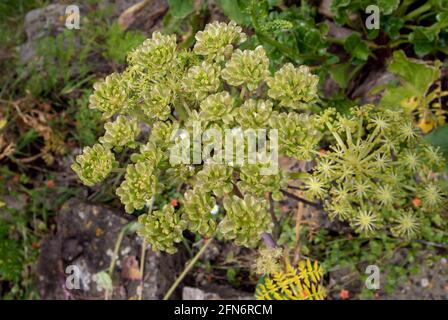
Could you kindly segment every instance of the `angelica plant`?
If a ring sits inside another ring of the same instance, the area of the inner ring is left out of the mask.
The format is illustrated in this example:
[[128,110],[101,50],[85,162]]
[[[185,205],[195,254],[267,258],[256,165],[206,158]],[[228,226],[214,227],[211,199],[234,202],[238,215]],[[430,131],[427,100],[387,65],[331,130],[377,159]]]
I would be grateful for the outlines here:
[[[184,231],[188,230],[207,238],[218,236],[242,246],[255,247],[274,229],[271,200],[282,201],[290,180],[305,175],[306,196],[311,200],[322,200],[330,216],[349,221],[356,231],[371,235],[385,226],[396,236],[412,237],[421,230],[424,215],[440,210],[446,202],[446,192],[431,173],[442,161],[436,149],[426,146],[403,114],[367,106],[355,109],[350,115],[339,115],[333,109],[320,110],[317,88],[319,78],[307,67],[288,64],[277,70],[269,70],[270,62],[263,47],[242,50],[238,47],[247,37],[234,22],[222,23],[214,22],[196,34],[196,43],[192,49],[179,49],[175,37],[157,32],[127,56],[128,67],[121,73],[115,73],[96,83],[90,101],[90,108],[99,110],[109,122],[105,124],[106,134],[92,147],[86,147],[72,167],[84,184],[92,186],[102,181],[112,172],[122,172],[124,177],[116,191],[127,213],[139,213],[140,234],[157,251],[176,252],[176,243],[182,241]],[[257,130],[266,131],[265,139],[258,139],[257,146],[269,148],[277,147],[278,155],[317,163],[312,173],[274,169],[277,159],[253,149],[245,138],[231,147],[245,151],[242,159],[231,157],[219,162],[227,152],[219,146],[229,132],[232,138],[241,133],[253,133]],[[178,208],[154,204],[154,211],[147,211],[155,197],[174,188],[182,192]],[[324,153],[318,152],[323,139],[330,137],[331,147]],[[411,203],[414,197],[421,198],[422,205],[416,209]],[[143,125],[151,127],[150,133],[141,129]]]
[[[411,120],[407,118],[403,112],[382,109],[369,105],[352,109],[349,115],[336,114],[325,123],[334,140],[330,147],[316,159],[317,163],[313,175],[305,182],[308,188],[307,193],[309,197],[323,200],[325,209],[331,217],[348,221],[356,231],[365,235],[373,235],[385,228],[396,236],[408,238],[416,237],[428,216],[440,214],[446,206],[447,189],[433,172],[441,170],[444,164],[443,158],[436,148],[425,144],[417,132]],[[418,207],[414,204],[413,199],[420,199]]]

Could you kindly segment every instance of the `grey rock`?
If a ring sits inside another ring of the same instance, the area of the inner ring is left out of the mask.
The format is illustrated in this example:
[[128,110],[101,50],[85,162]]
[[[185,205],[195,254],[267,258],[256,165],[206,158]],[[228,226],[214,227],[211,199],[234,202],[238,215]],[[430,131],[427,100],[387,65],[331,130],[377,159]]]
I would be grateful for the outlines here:
[[228,286],[218,285],[210,285],[202,289],[193,287],[185,286],[182,292],[182,300],[253,300],[254,298],[252,294],[245,292],[237,290]]
[[35,9],[26,14],[24,24],[24,29],[27,36],[27,41],[19,48],[20,56],[20,61],[24,64],[31,62],[35,56],[36,41],[42,37],[51,35],[55,36],[64,30],[65,26],[65,13],[66,5],[56,4],[52,4],[46,7]]
[[[103,206],[85,203],[77,199],[72,199],[63,205],[56,220],[57,230],[53,236],[43,241],[37,268],[39,293],[42,299],[104,299],[104,294],[95,283],[95,274],[108,270],[119,233],[129,222],[124,213],[107,208]],[[142,295],[143,299],[160,299],[174,281],[177,273],[183,269],[184,257],[182,252],[172,255],[155,253],[148,248],[146,253]],[[113,274],[113,283],[114,287],[111,298],[116,299],[128,299],[136,297],[141,281],[126,278],[122,276],[123,262],[129,257],[140,257],[142,240],[134,234],[125,235],[121,244]],[[69,290],[66,286],[67,275],[66,271],[68,266],[76,266],[80,271],[81,288]]]

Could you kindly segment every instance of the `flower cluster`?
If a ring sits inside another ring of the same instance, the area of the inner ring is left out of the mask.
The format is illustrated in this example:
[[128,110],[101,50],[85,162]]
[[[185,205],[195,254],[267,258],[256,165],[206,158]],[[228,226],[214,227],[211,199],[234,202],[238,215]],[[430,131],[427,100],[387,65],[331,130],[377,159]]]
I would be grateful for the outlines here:
[[97,183],[102,181],[107,177],[114,166],[115,162],[114,156],[110,149],[100,144],[96,144],[92,147],[84,147],[83,154],[76,157],[76,163],[72,164],[72,169],[76,172],[83,183],[88,186],[92,186]]
[[183,237],[182,233],[186,226],[186,222],[181,217],[179,213],[175,211],[171,205],[165,205],[161,210],[153,212],[149,214],[144,214],[139,216],[138,220],[140,224],[140,228],[137,233],[151,244],[154,251],[165,251],[169,253],[175,253],[177,250],[174,244],[182,241]]
[[[322,199],[330,216],[349,221],[357,232],[367,235],[371,235],[387,226],[393,234],[408,238],[416,236],[420,228],[419,219],[426,213],[440,212],[446,204],[446,194],[432,172],[440,168],[443,160],[437,149],[425,144],[414,129],[411,121],[400,111],[384,110],[369,105],[353,109],[349,115],[336,114],[334,118],[327,121],[326,125],[334,140],[328,149],[320,154],[313,175],[306,181],[308,197]],[[417,198],[422,200],[417,207],[412,201]]]
[[212,213],[216,205],[215,198],[211,197],[205,192],[189,190],[190,191],[185,192],[184,197],[183,210],[184,214],[183,216],[188,223],[188,227],[191,231],[196,232],[205,237],[209,237],[213,236],[216,230],[217,225]]
[[118,150],[120,150],[124,147],[127,146],[131,148],[135,147],[137,145],[135,141],[140,131],[138,126],[138,122],[134,119],[130,119],[126,117],[122,116],[118,116],[114,122],[109,122],[105,124],[105,135],[99,139],[100,143],[110,148],[114,147]]
[[240,86],[244,85],[250,91],[256,90],[261,82],[265,80],[269,75],[269,60],[262,46],[258,46],[255,50],[246,50],[242,51],[238,49],[233,53],[230,60],[222,71],[222,77],[229,85],[236,86]]
[[240,31],[242,31],[241,27],[237,26],[233,21],[228,24],[218,22],[214,22],[207,25],[204,30],[197,33],[195,37],[197,42],[194,47],[194,51],[196,54],[206,56],[210,59],[223,60],[228,55],[232,53],[234,44],[239,44],[246,41],[246,35]]
[[128,90],[121,74],[113,73],[105,78],[105,80],[94,84],[95,93],[89,97],[89,103],[91,108],[100,110],[103,114],[103,118],[108,118],[117,113],[121,113],[125,110],[128,103]]
[[236,244],[251,247],[255,246],[258,242],[262,233],[271,231],[273,224],[268,209],[268,204],[266,200],[262,200],[250,195],[246,195],[243,200],[235,195],[224,200],[224,207],[226,211],[226,216],[220,223],[220,230],[226,239],[234,240]]
[[[186,228],[205,237],[219,235],[242,246],[257,246],[262,234],[270,232],[273,228],[268,199],[282,200],[290,179],[304,173],[282,169],[266,174],[273,160],[257,150],[255,164],[245,152],[242,163],[227,159],[222,163],[215,162],[222,154],[213,138],[197,132],[195,125],[199,123],[203,133],[213,128],[219,137],[228,131],[236,135],[242,132],[266,131],[265,139],[257,139],[257,145],[270,147],[278,143],[278,156],[316,162],[314,170],[306,180],[306,196],[323,200],[330,216],[348,220],[357,231],[371,235],[383,225],[390,225],[390,231],[397,236],[411,237],[422,228],[421,215],[442,208],[446,201],[446,192],[430,172],[441,163],[438,151],[423,144],[409,121],[401,113],[374,109],[368,106],[356,109],[350,115],[338,115],[331,109],[319,110],[316,78],[307,67],[287,64],[274,73],[269,70],[270,62],[263,47],[243,50],[237,48],[247,37],[236,24],[214,22],[197,34],[193,50],[177,48],[176,37],[156,33],[128,55],[128,67],[121,73],[115,73],[94,85],[94,92],[90,98],[90,106],[101,111],[105,119],[112,119],[106,126],[106,133],[93,148],[86,147],[72,168],[84,183],[90,186],[103,180],[112,170],[126,173],[116,192],[128,213],[143,210],[160,194],[175,188],[182,193],[178,209],[170,206],[139,216],[141,227],[139,233],[157,250],[175,252],[175,243],[182,241],[182,233]],[[199,151],[192,142],[183,150],[194,159],[188,163],[173,161],[172,149],[193,134],[193,142],[199,141]],[[249,143],[245,140],[236,143],[234,147],[249,151]],[[321,141],[330,137],[328,150],[319,152]],[[415,197],[421,200],[420,207],[410,204]],[[121,165],[115,164],[115,153],[120,153]]]
[[267,81],[269,88],[268,93],[269,97],[279,100],[279,105],[295,109],[308,109],[311,103],[317,100],[317,86],[319,79],[317,76],[311,74],[307,66],[300,66],[299,68],[295,68],[292,64],[288,63],[275,73],[273,77],[270,77]]
[[130,213],[137,209],[142,209],[146,204],[150,202],[156,190],[157,184],[157,178],[154,174],[154,170],[151,162],[147,161],[142,161],[135,164],[128,165],[126,172],[125,179],[117,190],[117,194],[120,198],[121,202],[125,205],[126,212]]

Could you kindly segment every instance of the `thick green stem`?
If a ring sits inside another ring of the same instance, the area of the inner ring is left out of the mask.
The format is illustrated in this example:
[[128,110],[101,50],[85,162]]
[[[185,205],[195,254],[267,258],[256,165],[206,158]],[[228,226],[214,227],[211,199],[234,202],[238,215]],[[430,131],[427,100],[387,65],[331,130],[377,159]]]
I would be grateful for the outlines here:
[[432,5],[428,2],[416,9],[411,12],[404,17],[404,20],[408,21],[414,19],[414,18],[419,16],[423,13],[431,9]]

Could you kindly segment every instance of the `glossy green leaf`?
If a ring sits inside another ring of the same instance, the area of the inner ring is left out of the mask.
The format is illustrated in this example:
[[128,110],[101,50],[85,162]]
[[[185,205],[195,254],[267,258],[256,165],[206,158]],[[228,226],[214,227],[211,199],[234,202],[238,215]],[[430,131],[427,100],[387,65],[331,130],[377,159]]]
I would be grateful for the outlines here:
[[346,39],[344,43],[344,48],[350,53],[351,53],[353,57],[363,61],[365,61],[369,58],[370,50],[366,43],[362,40],[358,34],[353,33],[348,37]]

